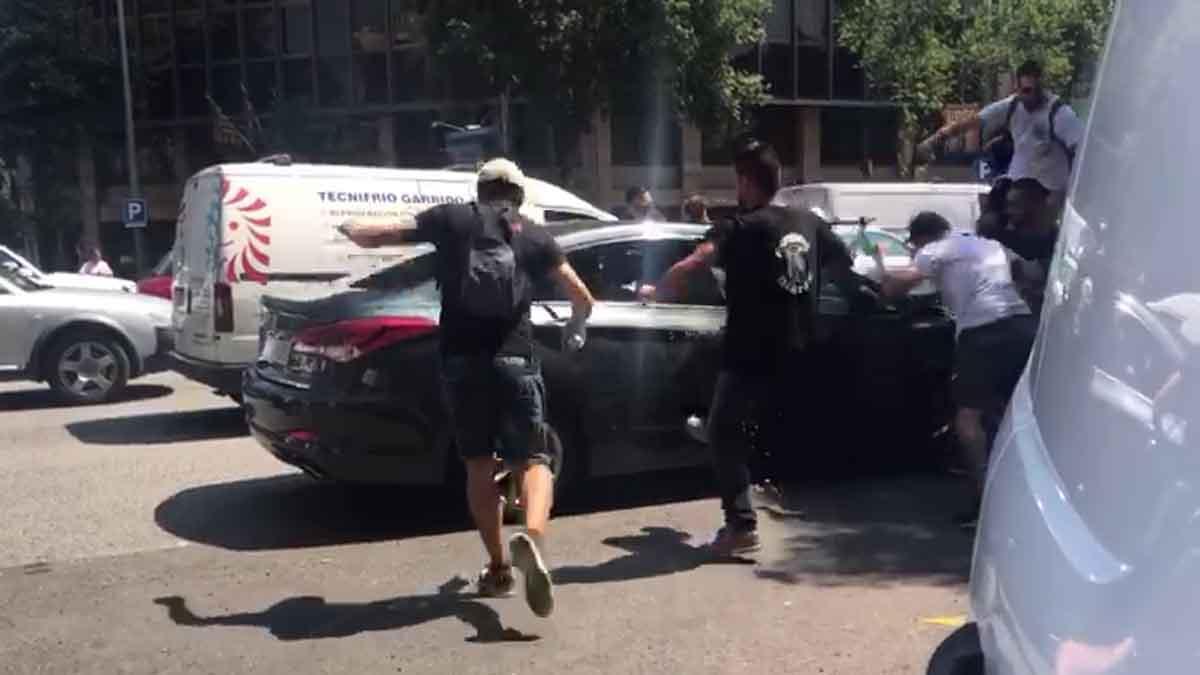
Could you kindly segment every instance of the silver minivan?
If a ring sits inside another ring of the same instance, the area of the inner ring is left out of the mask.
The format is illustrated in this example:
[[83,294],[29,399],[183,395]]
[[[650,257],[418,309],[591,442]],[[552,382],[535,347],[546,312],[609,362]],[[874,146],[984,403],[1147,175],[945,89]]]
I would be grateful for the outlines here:
[[1195,0],[1118,0],[1048,290],[1039,338],[993,450],[971,578],[971,624],[950,637],[932,658],[929,673],[1094,675],[1186,673],[1200,669],[1200,361],[1200,224],[1196,219],[1193,151],[1200,151],[1200,90],[1192,80],[1200,54],[1200,3]]

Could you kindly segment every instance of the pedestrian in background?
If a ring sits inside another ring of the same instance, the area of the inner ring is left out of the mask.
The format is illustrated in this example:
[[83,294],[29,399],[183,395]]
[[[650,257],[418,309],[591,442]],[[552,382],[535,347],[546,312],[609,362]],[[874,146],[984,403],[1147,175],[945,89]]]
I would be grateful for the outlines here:
[[706,199],[701,194],[693,194],[686,199],[682,206],[683,213],[686,221],[690,223],[701,224],[712,224],[708,212]]
[[114,276],[113,270],[103,258],[100,247],[95,243],[85,240],[78,245],[77,252],[82,264],[79,270],[79,274],[111,277]]
[[[442,378],[456,446],[466,463],[468,503],[490,559],[478,578],[479,594],[490,597],[508,596],[514,587],[513,565],[523,572],[526,601],[537,616],[548,616],[554,608],[552,582],[544,557],[547,527],[553,499],[553,471],[561,465],[560,449],[545,424],[545,385],[535,350],[530,311],[534,285],[543,280],[553,280],[572,302],[572,315],[564,330],[564,346],[575,351],[584,347],[586,322],[595,301],[548,231],[525,222],[518,212],[524,200],[524,176],[515,163],[499,158],[482,166],[477,179],[478,203],[439,205],[401,223],[350,223],[342,229],[348,238],[364,248],[422,242],[435,244],[442,303],[439,333]],[[497,454],[521,485],[526,529],[510,538],[507,556],[502,541],[501,496],[496,484]]]
[[648,188],[641,186],[630,187],[626,192],[624,209],[621,215],[623,219],[631,220],[640,222],[645,221],[666,221],[665,217],[655,206],[653,198]]

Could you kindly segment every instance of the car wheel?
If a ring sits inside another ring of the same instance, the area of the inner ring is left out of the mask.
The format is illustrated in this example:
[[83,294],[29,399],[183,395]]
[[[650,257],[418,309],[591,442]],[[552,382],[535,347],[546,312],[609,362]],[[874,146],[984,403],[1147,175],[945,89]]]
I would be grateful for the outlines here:
[[117,339],[102,331],[88,330],[69,334],[57,340],[47,355],[46,366],[46,378],[53,390],[65,401],[77,404],[92,404],[108,401],[116,397],[125,389],[131,369],[129,357]]
[[940,644],[932,656],[927,671],[927,675],[984,675],[984,661],[977,626],[972,622],[959,628]]

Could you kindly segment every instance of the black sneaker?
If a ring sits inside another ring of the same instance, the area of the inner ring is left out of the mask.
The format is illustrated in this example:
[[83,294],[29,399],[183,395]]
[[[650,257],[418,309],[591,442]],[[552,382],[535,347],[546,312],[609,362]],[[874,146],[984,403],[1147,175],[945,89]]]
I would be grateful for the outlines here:
[[553,586],[551,577],[537,545],[531,537],[523,532],[512,536],[509,542],[512,565],[521,571],[523,577],[525,596],[527,603],[536,616],[547,618],[554,610]]

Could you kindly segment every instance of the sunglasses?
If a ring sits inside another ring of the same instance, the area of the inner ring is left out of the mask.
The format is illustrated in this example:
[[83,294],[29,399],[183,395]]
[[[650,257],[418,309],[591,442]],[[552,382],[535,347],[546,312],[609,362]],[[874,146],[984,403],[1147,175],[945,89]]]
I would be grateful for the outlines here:
[[1024,96],[1029,96],[1034,94],[1036,90],[1034,87],[1022,87],[1019,89],[1019,93]]

